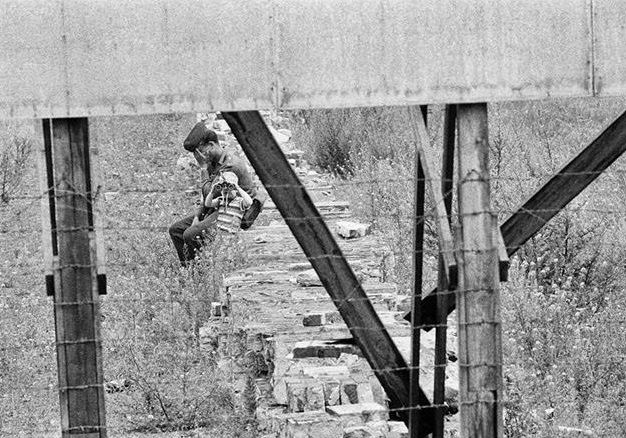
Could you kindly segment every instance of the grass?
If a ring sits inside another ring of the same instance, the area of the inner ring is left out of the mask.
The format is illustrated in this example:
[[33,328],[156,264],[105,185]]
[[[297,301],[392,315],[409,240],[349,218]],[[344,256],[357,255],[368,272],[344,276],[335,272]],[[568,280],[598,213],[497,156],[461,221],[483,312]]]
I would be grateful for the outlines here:
[[[626,428],[623,411],[626,401],[623,380],[626,343],[619,333],[624,321],[626,234],[623,205],[626,194],[626,156],[622,158],[521,249],[510,271],[510,281],[502,285],[502,305],[505,385],[505,437],[559,436],[558,426],[592,428],[599,436],[622,437]],[[294,130],[313,164],[338,175],[335,184],[362,220],[372,223],[374,230],[387,244],[387,255],[381,261],[387,279],[398,282],[401,292],[410,293],[412,279],[412,187],[414,183],[413,145],[415,141],[405,107],[303,112]],[[571,99],[545,102],[515,102],[489,105],[490,156],[492,204],[502,220],[624,109],[624,100]],[[442,107],[431,107],[428,119],[431,141],[425,148],[433,163],[440,163]],[[437,247],[431,221],[426,217],[425,272],[424,290],[428,290],[434,285]],[[328,128],[336,134],[332,143],[317,133]],[[340,151],[336,164],[329,163],[334,150]],[[430,171],[437,177],[438,164]],[[426,213],[433,212],[427,200]]]
[[[155,432],[168,435],[242,436],[254,434],[248,415],[234,407],[230,378],[219,369],[199,337],[199,328],[206,319],[211,301],[219,299],[222,276],[246,262],[240,242],[219,242],[209,248],[193,270],[180,270],[166,229],[171,223],[193,210],[194,195],[184,193],[197,182],[194,174],[174,169],[184,136],[196,120],[191,114],[162,116],[90,118],[90,135],[104,173],[104,204],[109,293],[102,301],[105,381],[129,379],[132,390],[106,395],[110,436],[142,436]],[[559,436],[555,426],[588,427],[603,437],[624,436],[625,371],[622,359],[626,354],[626,344],[621,333],[626,309],[624,290],[625,226],[623,200],[626,196],[625,162],[623,158],[523,248],[511,268],[509,283],[502,285],[506,397],[506,437]],[[0,243],[4,249],[0,267],[0,434],[27,436],[58,433],[59,419],[52,301],[44,295],[37,174],[31,160],[20,174],[19,190],[0,206]],[[297,113],[290,118],[297,145],[306,149],[310,161],[333,173],[339,196],[351,202],[353,212],[372,225],[386,245],[380,264],[387,281],[396,281],[405,294],[411,291],[413,137],[404,109],[382,108],[373,110]],[[572,100],[489,105],[493,205],[503,218],[624,107],[622,101]],[[436,236],[431,221],[427,221],[425,288],[430,288],[436,280]],[[427,149],[437,177],[441,138],[441,107],[434,107],[428,117],[434,146]],[[27,123],[10,129],[34,136]]]
[[[90,118],[91,146],[98,151],[96,166],[103,170],[102,209],[108,272],[108,295],[102,298],[102,331],[105,381],[126,379],[131,384],[128,390],[106,395],[108,428],[110,436],[176,431],[178,435],[241,436],[247,434],[249,418],[234,409],[228,379],[216,366],[214,358],[201,343],[198,330],[208,317],[211,301],[220,300],[222,276],[245,262],[245,249],[240,242],[218,237],[192,269],[181,269],[167,233],[168,225],[194,211],[195,196],[185,192],[198,183],[196,174],[176,169],[175,163],[182,152],[181,142],[196,119],[192,114],[163,116]],[[0,237],[3,247],[10,249],[1,260],[0,341],[0,434],[33,436],[46,433],[59,434],[59,417],[52,299],[45,296],[42,265],[38,179],[35,166],[25,166],[17,198],[1,205]],[[34,138],[34,133],[25,125],[18,127]]]

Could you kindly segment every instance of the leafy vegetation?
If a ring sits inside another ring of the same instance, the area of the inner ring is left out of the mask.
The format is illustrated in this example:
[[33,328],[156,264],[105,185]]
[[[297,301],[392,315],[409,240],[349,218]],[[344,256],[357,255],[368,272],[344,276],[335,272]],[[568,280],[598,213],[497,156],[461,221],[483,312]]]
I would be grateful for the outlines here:
[[[626,236],[623,201],[626,197],[626,162],[624,156],[518,252],[510,271],[510,281],[501,285],[506,395],[506,437],[559,436],[558,425],[593,430],[600,436],[624,436],[626,425],[623,420],[626,395],[623,384],[625,344],[619,332],[624,325]],[[412,187],[414,183],[413,150],[414,138],[404,108],[381,108],[329,111],[311,111],[303,115],[295,130],[300,136],[312,163],[337,175],[336,185],[362,219],[369,222],[388,243],[381,262],[387,278],[398,283],[405,293],[410,292],[412,272]],[[489,105],[492,188],[492,205],[503,219],[606,125],[623,110],[623,100],[570,100]],[[434,168],[440,167],[442,107],[432,107],[428,119],[432,145],[426,148]],[[432,223],[426,218],[425,290],[435,285],[436,241]],[[356,140],[336,145],[316,134],[327,125],[339,133],[334,141],[356,133]],[[335,163],[329,163],[329,151],[340,151]],[[350,150],[348,165],[342,153]],[[433,210],[427,203],[426,215]],[[350,172],[336,172],[346,167]]]
[[[253,435],[246,412],[237,411],[231,384],[202,340],[199,329],[208,317],[211,302],[219,298],[222,276],[245,263],[245,249],[239,241],[217,241],[206,249],[193,269],[180,269],[166,231],[169,224],[194,210],[196,174],[174,170],[183,138],[195,120],[191,115],[90,118],[90,133],[104,175],[103,208],[109,275],[109,293],[102,301],[105,381],[127,381],[122,391],[106,394],[110,435],[120,435],[203,429],[213,436]],[[625,436],[624,409],[626,403],[623,328],[626,313],[625,276],[626,237],[623,202],[626,197],[626,164],[623,158],[521,249],[512,263],[508,282],[501,287],[506,397],[506,436],[512,438],[532,436],[559,436],[558,425],[592,429],[599,436]],[[34,134],[21,125],[12,138],[23,142],[2,143],[1,157],[10,169],[0,205],[0,242],[4,248],[0,279],[0,431],[57,432],[59,419],[52,305],[43,288],[40,245],[39,192],[30,146]],[[385,281],[395,281],[404,293],[410,292],[415,137],[408,123],[408,113],[402,107],[344,110],[302,111],[289,115],[296,145],[306,150],[308,160],[330,175],[340,197],[350,201],[353,212],[369,223],[386,243],[379,256]],[[489,105],[493,205],[503,219],[624,107],[622,101],[570,100]],[[428,115],[432,146],[427,147],[435,179],[440,160],[442,107],[432,107]],[[425,289],[435,285],[437,248],[432,220],[426,219]]]
[[200,328],[210,317],[211,303],[224,297],[220,290],[223,275],[240,265],[245,249],[229,236],[218,236],[213,245],[209,246],[190,268],[179,268],[175,262],[163,265],[162,260],[167,259],[169,247],[159,248],[147,257],[144,269],[119,274],[115,284],[122,288],[115,297],[106,301],[103,311],[105,318],[102,328],[108,339],[105,365],[108,374],[128,382],[129,389],[109,396],[112,421],[119,422],[125,430],[152,431],[188,430],[203,427],[228,426],[227,421],[231,423],[244,418],[234,416],[234,405],[227,373],[216,365],[213,349],[202,343]]
[[0,133],[0,201],[4,203],[8,203],[13,195],[18,191],[30,159],[32,150],[32,141],[27,132],[18,123],[6,123]]
[[[168,226],[176,220],[194,212],[196,196],[193,192],[199,175],[176,169],[175,163],[182,152],[182,140],[196,119],[190,115],[98,118],[90,119],[90,133],[96,166],[102,169],[103,187],[98,192],[104,222],[108,275],[108,295],[102,298],[102,332],[105,381],[118,383],[107,396],[107,425],[112,436],[134,436],[155,432],[201,430],[209,436],[246,436],[250,417],[235,409],[229,380],[217,366],[209,348],[201,342],[200,328],[208,318],[212,302],[220,298],[222,277],[245,262],[245,248],[239,240],[219,235],[191,268],[181,269],[167,233]],[[1,238],[4,249],[2,261],[0,312],[0,413],[0,434],[58,435],[59,418],[52,300],[45,296],[40,247],[39,188],[34,160],[27,160],[18,194],[31,199],[18,199],[2,206]]]

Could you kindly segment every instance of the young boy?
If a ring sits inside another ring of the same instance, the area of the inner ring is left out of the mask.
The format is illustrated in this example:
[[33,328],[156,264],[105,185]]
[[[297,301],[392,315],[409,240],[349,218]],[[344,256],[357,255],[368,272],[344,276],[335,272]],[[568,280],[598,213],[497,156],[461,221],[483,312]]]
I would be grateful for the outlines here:
[[250,195],[238,185],[238,178],[236,174],[232,172],[224,172],[216,178],[211,187],[203,202],[205,207],[217,209],[216,227],[221,230],[225,231],[232,234],[236,233],[241,227],[241,221],[245,211],[251,206],[253,201]]

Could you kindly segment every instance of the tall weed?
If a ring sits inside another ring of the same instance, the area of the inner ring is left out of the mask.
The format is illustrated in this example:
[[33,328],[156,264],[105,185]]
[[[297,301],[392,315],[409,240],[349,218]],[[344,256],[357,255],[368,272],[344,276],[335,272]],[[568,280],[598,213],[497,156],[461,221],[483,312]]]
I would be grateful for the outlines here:
[[[374,231],[381,236],[384,246],[379,255],[384,280],[397,283],[401,293],[409,293],[412,287],[413,219],[415,215],[414,207],[415,149],[416,140],[407,109],[403,107],[382,107],[327,110],[300,111],[294,128],[295,142],[304,149],[310,162],[335,176],[338,197],[350,202],[352,213],[371,224]],[[432,205],[431,199],[427,198],[424,222],[427,242],[425,258],[428,268],[436,267],[436,254],[433,250],[435,239]],[[426,287],[430,287],[437,278],[433,269],[425,269]],[[436,118],[429,122],[437,126],[441,122]]]
[[7,124],[1,129],[0,138],[0,201],[4,203],[8,203],[13,195],[17,193],[23,180],[28,166],[33,167],[30,159],[32,150],[33,142],[31,137],[17,124]]
[[[559,426],[590,428],[600,436],[623,436],[626,429],[623,419],[626,396],[623,383],[625,370],[622,364],[626,346],[620,333],[626,309],[625,290],[626,223],[622,206],[626,195],[626,160],[622,158],[551,221],[519,251],[510,271],[510,281],[502,285],[502,305],[506,394],[505,435],[509,437],[560,436]],[[377,109],[328,111],[311,114],[296,130],[315,164],[338,175],[335,182],[340,194],[350,201],[354,212],[364,220],[370,221],[387,242],[388,252],[385,256],[388,278],[398,282],[404,291],[410,291],[413,212],[413,135],[408,128],[405,109]],[[623,100],[566,99],[543,102],[520,102],[489,105],[489,133],[492,204],[503,220],[610,122],[623,109]],[[427,150],[433,164],[438,168],[441,133],[441,108],[434,107],[429,115],[430,136],[434,146]],[[435,272],[436,239],[432,222],[427,221],[426,260],[425,272]],[[336,172],[327,162],[337,141],[340,145],[341,163],[348,163],[349,172]],[[336,142],[322,141],[325,123],[334,126],[328,133]],[[386,123],[386,114],[397,122]],[[392,150],[374,147],[387,144]],[[431,169],[432,176],[437,178],[437,169]],[[432,205],[427,204],[426,212],[432,212]]]
[[241,255],[246,253],[237,237],[218,234],[216,240],[210,244],[190,267],[181,268],[171,255],[164,252],[171,248],[158,249],[148,258],[149,262],[143,269],[120,275],[113,287],[127,291],[104,305],[104,330],[108,335],[105,352],[106,370],[111,379],[125,379],[130,382],[128,391],[109,395],[117,401],[108,405],[113,407],[113,421],[119,422],[118,426],[126,430],[147,431],[188,430],[203,427],[224,426],[227,418],[235,416],[233,394],[224,370],[218,368],[210,347],[203,344],[199,328],[209,319],[212,302],[223,300],[222,283],[223,276],[246,261]]

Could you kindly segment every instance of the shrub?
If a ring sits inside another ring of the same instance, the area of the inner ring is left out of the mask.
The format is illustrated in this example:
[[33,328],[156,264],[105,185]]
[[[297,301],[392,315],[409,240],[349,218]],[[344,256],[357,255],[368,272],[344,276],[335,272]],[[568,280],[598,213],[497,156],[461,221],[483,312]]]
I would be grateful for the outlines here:
[[[624,431],[623,417],[624,393],[615,389],[615,382],[624,376],[624,367],[615,363],[615,357],[623,357],[626,348],[618,329],[625,302],[622,296],[625,252],[622,213],[617,206],[625,192],[618,183],[624,163],[622,159],[554,218],[520,250],[510,270],[508,283],[502,285],[503,346],[504,352],[507,414],[505,418],[505,435],[509,437],[542,436],[562,436],[558,426],[590,428],[600,436],[622,436]],[[613,103],[570,100],[562,101],[491,105],[491,138],[494,203],[499,211],[509,212],[559,168],[614,115]]]
[[13,195],[18,191],[31,156],[32,146],[33,143],[31,137],[20,131],[17,126],[12,125],[8,125],[0,138],[0,200],[4,203],[8,203]]
[[[381,236],[385,246],[380,252],[381,268],[384,280],[396,282],[401,293],[408,293],[412,287],[413,218],[414,214],[413,200],[415,148],[416,140],[407,109],[403,107],[381,107],[377,108],[362,108],[302,111],[297,114],[294,135],[296,143],[302,146],[311,162],[322,170],[334,174],[338,197],[350,202],[352,212],[359,218],[372,224],[373,230]],[[436,266],[433,249],[436,237],[432,219],[432,202],[427,198],[426,215],[427,263],[432,267]],[[425,270],[427,284],[434,284],[434,271]],[[436,117],[431,123],[437,126],[441,123]]]
[[510,271],[510,282],[502,286],[502,305],[504,328],[505,379],[507,386],[507,437],[552,436],[557,425],[591,428],[603,436],[619,436],[619,413],[624,411],[625,394],[614,386],[624,376],[626,369],[620,358],[626,353],[626,346],[620,333],[619,322],[626,303],[619,290],[607,291],[599,298],[601,305],[581,304],[581,296],[598,296],[598,290],[592,286],[566,284],[546,290],[538,283],[533,264],[515,258]]
[[324,171],[343,177],[352,176],[358,169],[363,160],[376,160],[387,159],[393,162],[412,161],[412,152],[414,148],[409,125],[407,124],[408,114],[404,108],[374,108],[364,108],[299,111],[297,119],[301,123],[294,125],[294,136],[304,149],[310,162]]
[[[505,436],[518,438],[530,436],[546,437],[563,436],[558,426],[590,428],[600,436],[623,436],[626,430],[623,419],[626,403],[623,381],[626,370],[622,360],[626,352],[622,334],[626,301],[623,297],[626,249],[622,203],[626,195],[625,158],[622,158],[523,247],[512,264],[508,281],[501,288],[505,385]],[[413,214],[413,134],[407,130],[406,111],[392,108],[310,112],[295,131],[305,143],[313,163],[337,175],[335,182],[339,195],[350,201],[353,211],[360,217],[373,223],[375,231],[387,241],[387,252],[382,255],[388,279],[399,282],[402,291],[410,291]],[[622,101],[568,99],[559,101],[491,104],[489,110],[492,207],[504,216],[513,212],[521,202],[563,165],[624,107]],[[436,108],[429,115],[430,135],[436,146],[428,151],[431,157],[439,157],[441,118]],[[436,241],[431,223],[427,222],[426,259],[425,273],[435,272]],[[339,151],[335,166],[327,164],[336,144]],[[323,141],[326,123],[333,128],[327,132],[336,142]],[[385,114],[396,118],[399,124],[383,122]],[[334,171],[347,163],[350,172]],[[388,150],[374,147],[381,144],[391,145]],[[437,178],[436,169],[430,171]]]
[[199,329],[210,317],[211,302],[220,301],[223,276],[243,263],[244,249],[236,236],[219,235],[190,268],[179,268],[168,246],[161,246],[148,257],[144,270],[123,275],[111,286],[120,291],[127,291],[104,305],[105,324],[104,331],[109,334],[105,358],[105,369],[112,378],[123,378],[132,382],[130,390],[108,396],[116,398],[111,420],[125,430],[146,431],[188,430],[203,427],[225,427],[227,421],[236,422],[232,389],[224,370],[219,370],[209,347],[202,342]]

